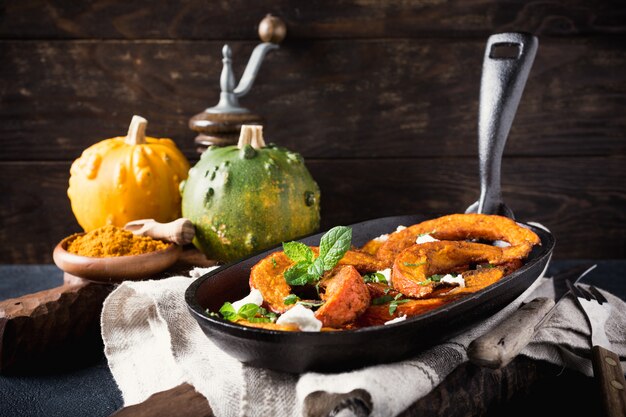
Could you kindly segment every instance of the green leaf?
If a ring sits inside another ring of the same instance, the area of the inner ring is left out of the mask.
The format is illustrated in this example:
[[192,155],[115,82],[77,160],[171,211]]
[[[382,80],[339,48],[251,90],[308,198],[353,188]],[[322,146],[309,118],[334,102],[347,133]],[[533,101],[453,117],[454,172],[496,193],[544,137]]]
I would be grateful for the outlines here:
[[320,249],[319,258],[323,259],[324,270],[328,271],[334,267],[350,248],[352,236],[352,232],[351,228],[344,226],[336,226],[323,235],[320,242]]
[[394,300],[394,297],[390,295],[383,295],[385,296],[378,297],[373,299],[372,302],[373,305],[379,305],[384,304],[393,300]]
[[313,263],[308,266],[307,272],[309,275],[314,276],[318,278],[322,276],[325,270],[325,266],[324,261],[321,257],[317,257]]
[[437,274],[431,275],[433,276],[428,277],[428,279],[434,282],[438,282],[442,279],[444,275]]
[[247,320],[251,319],[251,318],[255,317],[259,310],[259,306],[253,303],[249,303],[244,305],[238,310],[237,314],[241,317]]
[[291,305],[296,303],[299,299],[299,298],[297,295],[293,294],[289,294],[289,295],[285,297],[283,301],[285,305]]
[[389,307],[389,315],[393,315],[395,311],[396,311],[399,304],[405,303],[410,301],[410,299],[397,299],[402,296],[404,296],[402,294],[398,294],[390,304]]
[[388,283],[385,277],[382,273],[376,272],[377,273],[372,273],[364,275],[363,278],[366,283],[379,283],[388,284]]
[[237,313],[234,309],[234,308],[230,302],[225,302],[221,308],[219,310],[220,314],[222,314],[223,318],[230,321],[235,321],[238,317]]
[[272,257],[271,260],[273,267],[275,268],[277,267],[277,263],[274,257]]
[[315,281],[318,278],[308,274],[308,269],[311,263],[305,262],[300,262],[290,268],[284,272],[284,277],[287,283],[292,286],[299,286],[306,285],[307,283]]
[[313,258],[313,252],[310,247],[300,242],[294,241],[283,243],[283,249],[288,258],[295,262],[311,262]]

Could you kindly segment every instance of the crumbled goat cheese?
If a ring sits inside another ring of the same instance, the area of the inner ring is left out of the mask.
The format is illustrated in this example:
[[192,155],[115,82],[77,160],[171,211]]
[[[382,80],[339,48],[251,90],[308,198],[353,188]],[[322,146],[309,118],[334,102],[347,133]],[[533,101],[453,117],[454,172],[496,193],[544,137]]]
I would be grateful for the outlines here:
[[505,241],[499,240],[497,240],[493,242],[493,246],[500,247],[507,247],[511,246],[511,244]]
[[383,234],[373,239],[374,241],[379,242],[384,242],[388,240],[389,236],[388,234]]
[[465,286],[465,281],[461,274],[454,276],[450,274],[446,274],[445,276],[441,278],[440,282],[443,283],[454,284],[458,284],[459,287],[464,288]]
[[249,295],[248,295],[242,299],[232,303],[233,308],[237,312],[243,305],[251,303],[260,306],[264,300],[261,293],[258,289],[253,288]]
[[400,225],[398,227],[397,225],[396,232],[399,232],[407,228],[406,226]]
[[421,244],[429,242],[434,242],[439,241],[438,239],[434,238],[429,234],[421,234],[423,235],[419,235],[416,239],[416,244]]
[[296,305],[283,314],[277,319],[276,324],[281,325],[294,324],[298,326],[301,331],[319,331],[322,327],[322,322],[315,317],[313,311],[300,304],[296,304]]
[[405,315],[401,316],[399,316],[395,318],[384,323],[384,325],[392,324],[404,321],[408,317]]

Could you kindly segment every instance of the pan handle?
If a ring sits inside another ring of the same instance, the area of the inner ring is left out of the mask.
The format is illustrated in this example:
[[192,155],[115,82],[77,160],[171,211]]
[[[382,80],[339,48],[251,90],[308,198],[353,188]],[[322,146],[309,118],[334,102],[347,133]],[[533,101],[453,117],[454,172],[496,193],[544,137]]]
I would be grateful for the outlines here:
[[512,210],[504,204],[501,194],[501,160],[506,141],[537,51],[538,41],[535,36],[525,33],[499,33],[489,37],[484,56],[480,92],[478,151],[481,189],[480,199],[467,209],[466,213],[500,214],[515,219]]

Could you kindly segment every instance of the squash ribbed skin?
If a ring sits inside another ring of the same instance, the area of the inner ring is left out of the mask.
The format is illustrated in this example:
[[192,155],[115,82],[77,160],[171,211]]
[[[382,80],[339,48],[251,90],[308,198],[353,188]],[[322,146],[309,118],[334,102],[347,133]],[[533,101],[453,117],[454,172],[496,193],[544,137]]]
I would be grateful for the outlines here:
[[146,137],[146,143],[132,145],[125,142],[125,136],[102,140],[84,150],[82,154],[71,166],[68,193],[72,210],[80,226],[87,232],[108,224],[122,227],[129,221],[148,218],[161,222],[173,221],[181,216],[181,198],[179,188],[180,182],[186,178],[189,170],[189,162],[171,139]]
[[284,148],[269,145],[258,150],[246,145],[243,149],[233,146],[208,148],[195,166],[190,169],[188,179],[181,184],[183,217],[188,218],[197,229],[193,244],[210,259],[225,262],[236,260],[284,241],[291,240],[317,231],[320,224],[320,190],[305,165],[301,156]]

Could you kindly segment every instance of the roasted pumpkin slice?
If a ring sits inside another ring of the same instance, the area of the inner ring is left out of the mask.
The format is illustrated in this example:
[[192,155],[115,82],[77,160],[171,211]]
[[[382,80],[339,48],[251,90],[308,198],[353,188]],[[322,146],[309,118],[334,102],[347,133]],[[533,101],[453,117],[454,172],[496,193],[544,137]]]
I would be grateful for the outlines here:
[[[432,278],[437,275],[449,273],[459,266],[474,263],[499,263],[502,256],[501,248],[484,244],[456,241],[441,241],[439,242],[432,242],[411,246],[400,253],[395,260],[392,271],[392,284],[395,289],[410,298],[423,298],[431,295],[436,288],[444,284]],[[479,270],[477,274],[482,274]]]
[[390,313],[390,302],[378,305],[371,305],[358,319],[356,323],[356,327],[366,327],[376,325],[381,325],[395,318],[403,316],[411,317],[419,315],[444,305],[452,301],[455,297],[443,298],[436,297],[427,299],[411,300],[397,305],[396,310]]
[[353,322],[367,309],[370,304],[370,293],[365,283],[356,268],[350,265],[343,265],[335,267],[319,284],[323,291],[321,297],[325,302],[315,313],[315,317],[322,322],[323,326],[337,328]]
[[539,236],[529,229],[519,225],[513,220],[504,216],[480,214],[453,214],[425,221],[388,235],[387,239],[380,247],[376,253],[377,257],[385,262],[391,262],[405,249],[415,244],[417,237],[421,234],[429,234],[434,238],[440,240],[460,241],[472,239],[490,241],[505,241],[511,245],[502,249],[502,262],[526,258],[533,246],[541,244]]
[[264,302],[268,308],[277,313],[282,313],[288,310],[290,306],[284,304],[284,298],[288,296],[291,292],[291,287],[285,280],[283,273],[295,263],[286,256],[284,252],[279,251],[271,254],[264,258],[252,267],[249,282],[250,287],[258,289],[262,294]]

